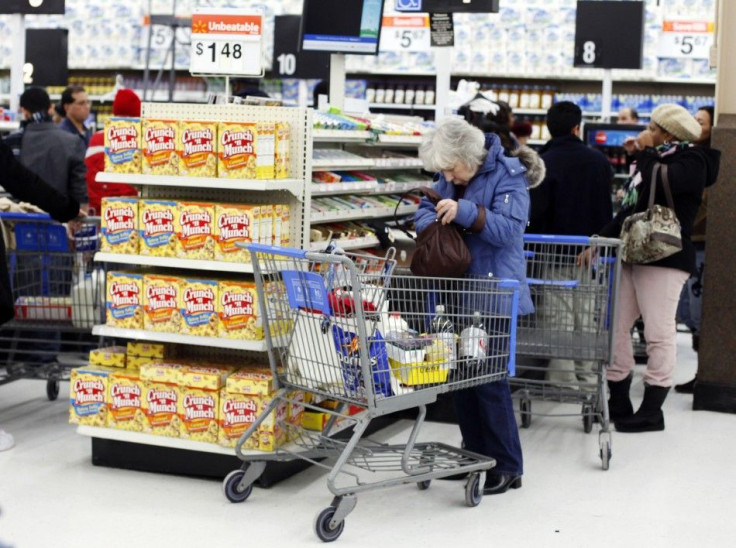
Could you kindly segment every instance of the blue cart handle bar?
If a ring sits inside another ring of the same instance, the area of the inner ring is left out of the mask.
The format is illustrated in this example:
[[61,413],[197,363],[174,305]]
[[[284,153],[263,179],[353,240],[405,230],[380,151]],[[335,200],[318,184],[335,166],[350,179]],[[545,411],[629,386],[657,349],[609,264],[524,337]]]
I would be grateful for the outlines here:
[[51,222],[55,221],[46,213],[30,213],[8,212],[2,212],[0,215],[0,220],[17,221],[47,221]]
[[589,246],[598,244],[601,245],[616,245],[620,243],[620,240],[615,238],[607,238],[595,236],[588,237],[584,236],[550,235],[546,234],[524,234],[524,243],[554,243],[576,245],[584,245]]

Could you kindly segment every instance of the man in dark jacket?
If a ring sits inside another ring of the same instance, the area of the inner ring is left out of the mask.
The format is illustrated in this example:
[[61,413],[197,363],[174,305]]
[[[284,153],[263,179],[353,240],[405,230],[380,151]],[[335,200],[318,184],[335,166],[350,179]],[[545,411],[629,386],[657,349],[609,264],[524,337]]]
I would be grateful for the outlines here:
[[[600,152],[585,145],[579,137],[582,112],[578,106],[570,102],[561,102],[552,106],[547,112],[547,124],[552,138],[543,148],[540,155],[546,166],[546,177],[540,186],[530,191],[531,205],[530,223],[527,232],[545,234],[591,236],[613,218],[611,186],[613,171],[607,158]],[[591,273],[576,267],[571,256],[567,262],[560,256],[545,272],[545,277],[561,281],[575,280],[578,285],[574,295],[571,291],[544,291],[537,313],[537,322],[542,328],[556,331],[595,332],[593,290],[585,291],[583,287],[591,282]],[[596,383],[595,363],[585,361],[554,358],[548,361],[546,379],[564,388],[577,389],[580,383]]]
[[75,199],[86,209],[88,202],[86,181],[85,148],[83,141],[53,125],[50,114],[51,102],[46,91],[38,86],[27,89],[21,96],[20,104],[24,119],[21,130],[12,134],[6,138],[6,143],[12,148],[14,153],[22,163],[59,192]]
[[582,113],[578,106],[570,102],[560,102],[552,106],[547,112],[547,126],[553,138],[540,150],[540,155],[546,166],[546,177],[542,184],[530,191],[531,211],[528,233],[590,236],[610,221],[613,216],[611,186],[613,171],[607,158],[600,152],[585,145],[579,136]]
[[[0,185],[15,198],[32,203],[45,210],[57,221],[64,222],[72,219],[80,214],[80,205],[75,199],[57,191],[15,159],[11,150],[6,144],[0,141]],[[0,238],[0,325],[13,318],[14,312],[13,299],[5,254],[4,238]],[[11,448],[14,442],[12,436],[0,428],[0,451]]]

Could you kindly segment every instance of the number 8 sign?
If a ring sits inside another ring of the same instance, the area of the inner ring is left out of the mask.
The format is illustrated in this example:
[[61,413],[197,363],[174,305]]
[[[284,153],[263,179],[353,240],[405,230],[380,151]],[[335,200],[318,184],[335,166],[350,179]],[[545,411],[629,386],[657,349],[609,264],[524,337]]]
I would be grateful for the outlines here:
[[263,76],[262,56],[263,16],[262,12],[254,10],[220,9],[205,9],[195,11],[192,17],[191,53],[190,72],[194,74],[211,74]]

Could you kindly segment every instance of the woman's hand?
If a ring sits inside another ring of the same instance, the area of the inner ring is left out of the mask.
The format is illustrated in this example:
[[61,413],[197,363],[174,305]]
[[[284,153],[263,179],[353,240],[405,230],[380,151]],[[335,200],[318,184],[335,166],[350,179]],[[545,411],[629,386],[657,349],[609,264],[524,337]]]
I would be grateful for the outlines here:
[[458,212],[458,202],[450,199],[443,199],[437,203],[436,210],[437,214],[437,218],[444,226],[454,221]]
[[576,266],[588,269],[592,262],[593,253],[591,248],[587,248],[577,256],[576,262]]

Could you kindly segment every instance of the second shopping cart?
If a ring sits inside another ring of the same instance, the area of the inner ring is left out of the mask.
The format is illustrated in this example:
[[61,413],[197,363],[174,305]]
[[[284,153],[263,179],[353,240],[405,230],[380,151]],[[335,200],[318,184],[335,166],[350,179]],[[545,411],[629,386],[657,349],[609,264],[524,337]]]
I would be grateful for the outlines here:
[[[495,465],[494,459],[442,443],[416,441],[429,404],[440,394],[504,379],[513,368],[519,287],[518,282],[484,278],[443,279],[414,277],[396,272],[392,249],[386,257],[319,253],[250,244],[259,299],[262,304],[270,365],[280,390],[240,439],[236,450],[244,465],[228,475],[223,486],[227,498],[235,503],[244,501],[269,460],[303,459],[330,470],[326,484],[335,498],[317,517],[314,530],[322,541],[332,541],[342,534],[346,517],[356,505],[358,492],[410,483],[426,490],[432,479],[468,473],[464,499],[468,506],[477,506],[482,498],[484,473]],[[384,444],[363,437],[372,419],[408,408],[418,408],[418,416],[405,444]],[[306,408],[323,411],[330,417],[321,430],[308,430],[281,418],[283,406],[302,404],[297,391],[308,394]],[[290,442],[269,454],[244,449],[265,421],[278,421]],[[334,410],[314,405],[325,398],[337,402]],[[353,430],[340,437],[336,432],[350,425]],[[335,457],[335,461],[322,462],[323,457]]]

